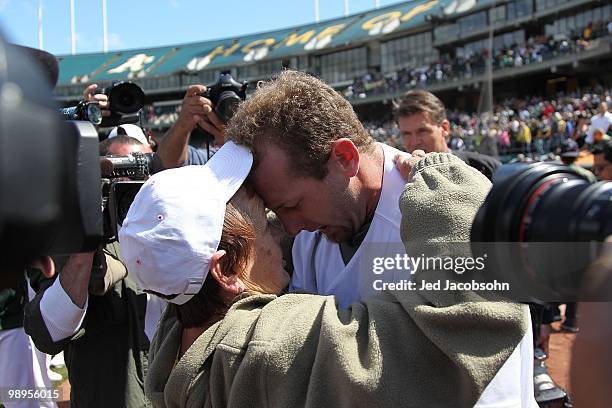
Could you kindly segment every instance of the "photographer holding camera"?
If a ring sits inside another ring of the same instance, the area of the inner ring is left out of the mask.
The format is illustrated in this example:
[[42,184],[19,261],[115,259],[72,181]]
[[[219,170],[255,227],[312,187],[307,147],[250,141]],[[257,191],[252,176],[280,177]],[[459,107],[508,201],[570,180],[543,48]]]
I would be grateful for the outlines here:
[[[193,85],[188,88],[182,103],[179,118],[166,133],[157,151],[161,164],[165,168],[179,167],[183,165],[204,164],[225,141],[225,130],[226,124],[233,115],[240,101],[246,99],[247,82],[238,83],[228,71],[221,73],[220,77],[217,82],[208,86],[200,85]],[[195,132],[204,133],[209,140],[206,151],[192,147],[188,143],[190,136]],[[209,147],[212,140],[212,149]]]
[[194,164],[205,164],[209,157],[205,150],[197,149],[188,144],[189,138],[196,127],[200,126],[214,137],[214,145],[222,146],[224,139],[224,131],[225,125],[214,112],[212,102],[200,94],[207,89],[202,85],[191,85],[187,90],[181,106],[181,110],[178,119],[166,133],[160,143],[157,153],[164,168],[171,168]]

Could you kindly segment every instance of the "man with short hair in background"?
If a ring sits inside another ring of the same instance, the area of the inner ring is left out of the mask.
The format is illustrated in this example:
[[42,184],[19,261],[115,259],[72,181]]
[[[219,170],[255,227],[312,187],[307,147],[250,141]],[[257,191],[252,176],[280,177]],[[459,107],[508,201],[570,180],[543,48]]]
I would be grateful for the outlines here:
[[406,151],[411,152],[421,150],[427,153],[433,152],[452,153],[469,165],[477,169],[491,180],[495,171],[502,163],[493,157],[478,153],[465,150],[453,151],[448,148],[447,142],[450,137],[450,124],[446,117],[445,107],[438,97],[429,92],[422,90],[412,90],[404,94],[395,108],[395,115],[400,129],[400,133]]

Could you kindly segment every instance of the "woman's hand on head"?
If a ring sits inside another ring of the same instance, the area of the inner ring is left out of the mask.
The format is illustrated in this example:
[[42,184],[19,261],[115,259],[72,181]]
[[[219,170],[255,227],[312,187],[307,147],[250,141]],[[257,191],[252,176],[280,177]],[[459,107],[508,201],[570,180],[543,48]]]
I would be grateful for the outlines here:
[[394,158],[394,162],[400,173],[406,182],[411,182],[411,174],[412,170],[418,161],[425,157],[426,153],[422,150],[416,150],[411,153],[401,153],[397,154]]

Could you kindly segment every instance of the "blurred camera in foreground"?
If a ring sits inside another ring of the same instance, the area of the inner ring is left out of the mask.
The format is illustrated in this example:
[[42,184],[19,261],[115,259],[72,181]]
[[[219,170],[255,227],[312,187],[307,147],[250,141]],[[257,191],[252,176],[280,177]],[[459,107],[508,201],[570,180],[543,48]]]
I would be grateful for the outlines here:
[[547,163],[516,163],[500,167],[495,176],[492,189],[475,217],[471,233],[472,248],[475,254],[487,254],[489,258],[487,274],[511,283],[512,291],[511,298],[523,301],[541,301],[610,300],[611,294],[604,291],[597,293],[580,293],[586,271],[597,265],[597,261],[606,248],[606,239],[612,235],[612,183],[603,181],[591,183],[567,166]]
[[[71,253],[95,249],[102,240],[102,223],[98,145],[98,135],[92,124],[85,122],[64,122],[59,114],[51,96],[52,83],[45,81],[45,67],[25,53],[22,48],[8,45],[0,39],[0,98],[0,221],[0,238],[3,249],[0,262],[3,272],[0,276],[4,280],[17,275],[28,261],[39,255],[61,253]],[[49,61],[56,61],[49,53]]]

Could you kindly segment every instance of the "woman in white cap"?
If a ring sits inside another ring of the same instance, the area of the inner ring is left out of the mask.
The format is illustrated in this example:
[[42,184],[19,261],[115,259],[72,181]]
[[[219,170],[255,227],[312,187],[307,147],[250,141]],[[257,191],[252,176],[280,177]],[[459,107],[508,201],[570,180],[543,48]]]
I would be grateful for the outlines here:
[[[171,302],[159,324],[150,351],[145,390],[154,407],[273,407],[472,406],[512,352],[527,330],[522,307],[512,303],[464,302],[461,293],[394,291],[352,305],[348,310],[338,310],[333,296],[290,294],[279,296],[288,282],[275,229],[267,223],[262,201],[243,184],[252,166],[252,157],[248,150],[229,141],[203,166],[190,166],[158,173],[145,183],[131,206],[119,235],[124,261],[142,288]],[[438,189],[446,188],[473,210],[458,212],[456,203],[443,209],[448,200],[437,200],[421,177],[407,185],[401,204],[403,214],[409,207],[411,219],[427,216],[430,207],[455,213],[454,222],[469,222],[487,192],[474,177],[481,177],[452,155],[435,153],[418,161],[413,172],[439,179]],[[416,227],[404,236],[405,240],[428,240]],[[451,236],[450,241],[466,241],[469,237]]]

